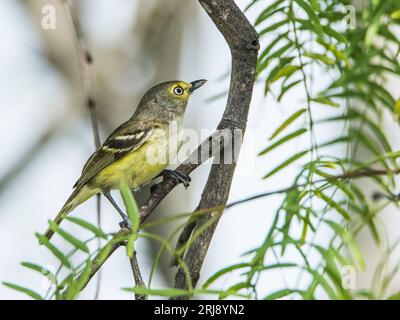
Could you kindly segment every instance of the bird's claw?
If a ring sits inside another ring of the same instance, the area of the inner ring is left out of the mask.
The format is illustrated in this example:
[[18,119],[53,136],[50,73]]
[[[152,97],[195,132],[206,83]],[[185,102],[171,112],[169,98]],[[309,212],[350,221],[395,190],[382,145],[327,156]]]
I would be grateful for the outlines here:
[[182,183],[185,188],[189,187],[191,180],[190,176],[188,174],[180,172],[181,171],[171,170],[164,170],[163,173],[163,177],[170,177],[174,179],[179,183]]
[[153,184],[150,188],[150,193],[153,194],[155,193],[159,185],[158,182],[157,184]]
[[124,220],[119,223],[119,224],[121,228],[129,229],[130,230],[132,226],[132,224],[129,218],[127,217],[122,219]]

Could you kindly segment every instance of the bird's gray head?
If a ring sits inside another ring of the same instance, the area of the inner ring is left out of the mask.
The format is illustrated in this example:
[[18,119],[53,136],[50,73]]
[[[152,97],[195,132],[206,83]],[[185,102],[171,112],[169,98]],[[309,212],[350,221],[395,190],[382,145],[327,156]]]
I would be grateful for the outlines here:
[[139,117],[145,119],[161,119],[170,121],[178,117],[183,117],[189,98],[192,93],[206,82],[206,80],[197,80],[189,83],[182,81],[169,81],[161,83],[151,88],[143,97],[135,113],[134,117]]

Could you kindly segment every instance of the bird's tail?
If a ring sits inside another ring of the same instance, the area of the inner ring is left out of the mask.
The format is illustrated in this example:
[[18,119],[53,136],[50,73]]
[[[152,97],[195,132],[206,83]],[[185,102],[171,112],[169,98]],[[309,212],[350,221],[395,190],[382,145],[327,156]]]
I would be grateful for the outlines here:
[[[83,187],[75,189],[53,221],[55,224],[59,225],[66,216],[79,205],[97,193],[97,190],[90,188],[84,185]],[[44,238],[45,236],[49,241],[54,234],[54,231],[49,227],[44,234]]]

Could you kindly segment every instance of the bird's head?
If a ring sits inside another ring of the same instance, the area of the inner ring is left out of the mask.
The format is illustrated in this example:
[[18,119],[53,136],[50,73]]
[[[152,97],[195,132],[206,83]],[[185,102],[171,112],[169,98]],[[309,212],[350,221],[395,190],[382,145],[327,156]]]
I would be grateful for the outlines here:
[[191,82],[179,81],[169,81],[161,83],[153,87],[145,94],[140,103],[137,111],[141,114],[156,114],[159,116],[164,115],[169,117],[179,116],[183,115],[190,96],[193,92],[199,88],[208,81],[202,79]]

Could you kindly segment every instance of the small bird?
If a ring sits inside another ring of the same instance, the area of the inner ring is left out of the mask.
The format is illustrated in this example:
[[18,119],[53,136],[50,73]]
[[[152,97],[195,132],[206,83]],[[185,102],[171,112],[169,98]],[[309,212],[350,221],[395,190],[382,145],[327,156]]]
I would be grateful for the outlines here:
[[[182,128],[182,123],[189,97],[193,92],[204,84],[207,80],[198,80],[189,83],[182,81],[172,81],[164,82],[153,87],[144,95],[132,117],[127,121],[118,127],[92,155],[87,161],[82,170],[81,176],[73,186],[74,190],[54,220],[57,225],[75,208],[93,196],[100,193],[106,197],[122,217],[124,226],[130,228],[130,221],[126,214],[120,209],[111,196],[110,190],[119,188],[125,182],[130,188],[135,190],[160,175],[171,176],[187,186],[191,177],[172,170],[166,170],[170,160],[170,155],[178,152],[181,144],[171,143],[171,124],[175,124],[178,133]],[[44,235],[49,241],[55,232],[49,228]]]

